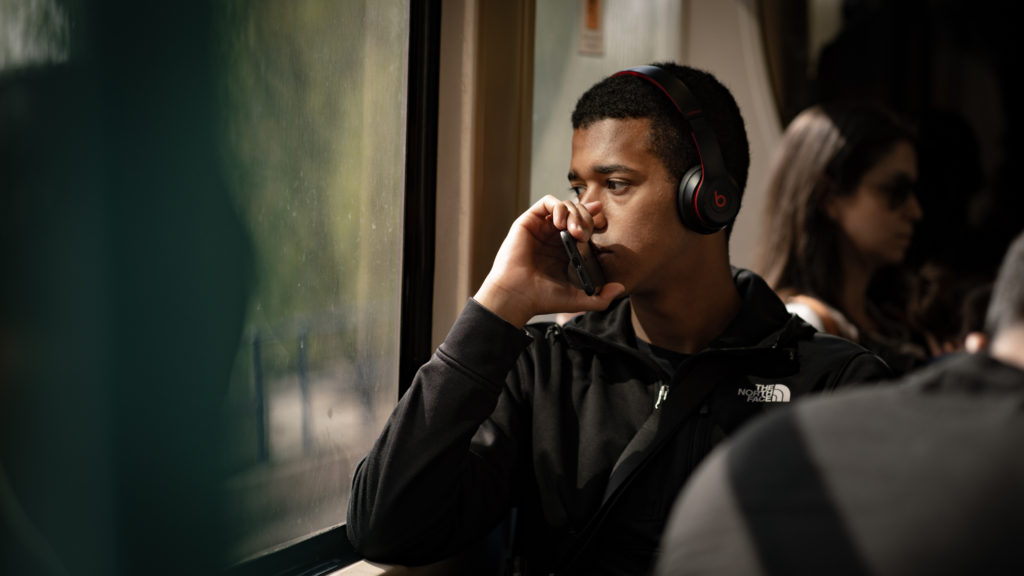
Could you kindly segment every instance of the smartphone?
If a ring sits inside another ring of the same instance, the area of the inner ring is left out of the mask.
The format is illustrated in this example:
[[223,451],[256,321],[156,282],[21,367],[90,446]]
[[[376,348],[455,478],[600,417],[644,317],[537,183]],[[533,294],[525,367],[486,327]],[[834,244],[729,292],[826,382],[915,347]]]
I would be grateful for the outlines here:
[[574,285],[581,288],[589,295],[594,295],[604,283],[603,272],[591,251],[589,243],[580,244],[566,230],[562,230],[560,234],[563,244],[569,257],[569,276]]

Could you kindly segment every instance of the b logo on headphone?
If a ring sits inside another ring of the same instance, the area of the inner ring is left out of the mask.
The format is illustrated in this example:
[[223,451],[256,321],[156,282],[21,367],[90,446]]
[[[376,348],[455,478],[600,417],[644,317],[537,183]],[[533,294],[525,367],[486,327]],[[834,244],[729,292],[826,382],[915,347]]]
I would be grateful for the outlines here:
[[671,101],[691,127],[700,162],[684,174],[679,185],[677,195],[677,207],[684,226],[703,234],[710,234],[723,229],[735,219],[739,206],[739,192],[734,182],[726,173],[719,145],[705,117],[698,101],[682,81],[666,70],[653,66],[640,66],[618,72],[614,75],[632,75],[649,81],[661,90]]

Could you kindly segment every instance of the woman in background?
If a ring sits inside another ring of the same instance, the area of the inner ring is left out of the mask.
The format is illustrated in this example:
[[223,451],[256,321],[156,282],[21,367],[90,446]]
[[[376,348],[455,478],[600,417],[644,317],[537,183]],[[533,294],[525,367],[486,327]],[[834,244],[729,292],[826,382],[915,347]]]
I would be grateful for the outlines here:
[[922,213],[915,191],[917,160],[913,130],[890,112],[869,104],[833,103],[811,107],[797,116],[786,129],[769,177],[763,240],[755,267],[781,296],[789,309],[819,329],[856,341],[885,359],[897,376],[925,362],[927,355],[906,319],[903,295],[879,293],[879,289],[892,289],[892,285],[881,286],[882,272],[899,271]]

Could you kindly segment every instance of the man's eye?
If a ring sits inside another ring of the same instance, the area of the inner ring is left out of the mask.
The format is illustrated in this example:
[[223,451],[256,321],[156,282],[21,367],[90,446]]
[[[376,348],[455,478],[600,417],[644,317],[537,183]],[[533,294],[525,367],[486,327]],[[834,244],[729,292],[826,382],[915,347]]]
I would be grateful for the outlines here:
[[607,182],[607,189],[614,191],[618,190],[620,191],[628,187],[628,183],[617,181],[611,180]]
[[569,191],[573,194],[578,197],[579,196],[584,192],[585,188],[584,186],[570,186]]

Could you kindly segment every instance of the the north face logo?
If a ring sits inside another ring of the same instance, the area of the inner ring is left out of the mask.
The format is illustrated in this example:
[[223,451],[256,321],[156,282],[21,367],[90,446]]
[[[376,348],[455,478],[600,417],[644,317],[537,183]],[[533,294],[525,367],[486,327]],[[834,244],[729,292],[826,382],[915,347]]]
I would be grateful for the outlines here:
[[791,394],[790,390],[786,385],[780,384],[755,384],[755,389],[744,388],[738,389],[738,395],[745,396],[748,402],[773,403],[784,403],[790,401]]

